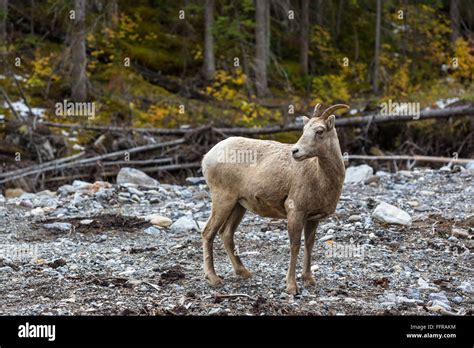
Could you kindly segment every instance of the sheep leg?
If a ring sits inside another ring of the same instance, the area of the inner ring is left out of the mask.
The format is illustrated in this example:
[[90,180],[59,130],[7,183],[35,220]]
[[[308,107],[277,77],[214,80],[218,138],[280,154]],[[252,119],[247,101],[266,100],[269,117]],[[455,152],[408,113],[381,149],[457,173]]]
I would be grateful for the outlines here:
[[304,224],[305,217],[303,213],[294,211],[290,211],[288,214],[288,229],[290,244],[290,258],[289,267],[287,275],[287,292],[291,294],[297,294],[298,290],[296,282],[296,269],[297,259],[299,252],[301,241],[301,237]]
[[239,256],[235,254],[234,234],[244,215],[246,210],[243,206],[237,203],[227,221],[223,227],[221,231],[221,237],[223,241],[225,248],[230,260],[236,275],[240,276],[245,279],[250,278],[252,274],[246,269],[241,260]]
[[314,244],[315,238],[315,234],[319,221],[307,221],[304,228],[305,242],[305,246],[304,263],[302,277],[304,286],[308,287],[316,285],[316,282],[312,274],[311,269],[311,255]]
[[228,199],[217,199],[213,197],[211,216],[202,233],[204,266],[204,272],[207,279],[211,286],[219,286],[223,284],[223,280],[217,276],[214,266],[213,253],[213,242],[216,235],[223,226],[228,218],[236,202]]

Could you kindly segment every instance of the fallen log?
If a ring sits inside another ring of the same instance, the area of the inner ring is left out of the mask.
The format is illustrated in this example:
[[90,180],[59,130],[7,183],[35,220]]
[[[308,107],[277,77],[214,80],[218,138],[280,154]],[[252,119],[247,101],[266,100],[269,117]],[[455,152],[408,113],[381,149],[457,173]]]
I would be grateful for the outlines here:
[[390,161],[395,160],[413,160],[423,162],[431,162],[461,164],[466,164],[473,159],[467,159],[459,158],[455,159],[450,157],[426,156],[416,155],[412,156],[408,155],[393,155],[381,156],[359,155],[349,155],[348,158],[349,160],[354,159],[366,160],[377,161],[382,161],[386,160]]
[[[442,109],[428,110],[421,111],[419,117],[413,114],[396,116],[388,115],[374,114],[363,116],[339,118],[336,119],[336,126],[341,127],[345,127],[360,126],[368,124],[372,124],[403,121],[416,121],[428,119],[434,119],[454,117],[474,116],[474,106],[470,105]],[[147,133],[161,135],[166,135],[183,136],[196,130],[193,128],[176,128],[172,129],[162,128],[138,128],[111,126],[68,124],[50,122],[42,122],[43,125],[60,128],[77,129],[97,131],[122,132],[132,131],[134,132]],[[221,128],[217,127],[212,129],[222,134],[229,135],[261,135],[292,131],[301,131],[302,124],[293,123],[293,124],[256,128],[235,127]]]
[[151,150],[155,149],[184,143],[187,140],[183,139],[178,139],[176,140],[154,144],[150,144],[106,154],[83,159],[65,163],[59,164],[55,163],[55,164],[43,167],[33,166],[23,169],[22,168],[22,172],[15,175],[10,175],[8,172],[3,174],[6,176],[9,176],[0,181],[0,184],[2,184],[27,176],[44,173],[44,172],[74,167],[87,163],[93,163],[104,159],[116,157],[128,153],[134,153],[138,152]]

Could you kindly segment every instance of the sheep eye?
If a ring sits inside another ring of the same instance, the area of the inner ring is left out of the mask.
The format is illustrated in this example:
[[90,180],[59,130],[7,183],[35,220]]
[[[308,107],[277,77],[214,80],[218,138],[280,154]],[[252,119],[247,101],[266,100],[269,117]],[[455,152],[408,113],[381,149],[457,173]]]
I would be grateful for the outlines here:
[[320,136],[323,135],[324,131],[320,129],[316,131],[316,135]]

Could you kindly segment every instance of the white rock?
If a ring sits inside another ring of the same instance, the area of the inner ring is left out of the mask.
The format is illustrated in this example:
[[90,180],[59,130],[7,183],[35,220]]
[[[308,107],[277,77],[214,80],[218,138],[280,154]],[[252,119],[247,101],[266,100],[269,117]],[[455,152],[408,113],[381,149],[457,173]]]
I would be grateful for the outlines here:
[[469,161],[466,165],[466,169],[469,170],[474,171],[474,159],[473,161]]
[[382,202],[375,209],[372,214],[373,218],[382,222],[392,224],[397,224],[401,225],[410,226],[412,221],[410,215],[404,211],[388,203]]
[[87,225],[91,224],[94,220],[90,219],[84,219],[79,222],[81,225]]
[[188,231],[194,230],[198,231],[199,230],[199,226],[197,226],[196,222],[193,220],[191,216],[183,216],[174,222],[170,227],[171,232],[179,233],[190,232]]
[[129,183],[135,184],[139,186],[153,188],[158,186],[159,182],[138,169],[125,167],[121,169],[117,176],[117,185],[121,185]]
[[39,207],[32,209],[30,213],[32,214],[30,215],[36,216],[43,215],[45,212],[43,208]]
[[379,177],[385,177],[390,175],[391,174],[385,171],[383,171],[379,170],[381,171],[377,171],[375,175]]
[[363,220],[361,219],[363,218],[359,215],[351,215],[348,219],[349,222],[355,222]]
[[365,164],[362,165],[353,167],[350,167],[346,169],[345,178],[344,182],[347,183],[353,183],[362,182],[369,178],[373,175],[373,168]]
[[162,216],[157,214],[153,214],[145,217],[145,219],[149,221],[151,223],[156,226],[163,227],[168,227],[172,224],[172,220],[164,216]]
[[5,197],[0,193],[0,204],[4,204],[6,201]]
[[84,181],[78,180],[74,180],[72,184],[73,187],[77,190],[86,190],[90,188],[91,188],[92,184]]
[[319,239],[318,241],[322,242],[333,239],[334,236],[331,234],[320,238]]
[[473,288],[470,282],[466,281],[465,281],[461,283],[461,285],[457,288],[460,290],[466,293],[473,293]]

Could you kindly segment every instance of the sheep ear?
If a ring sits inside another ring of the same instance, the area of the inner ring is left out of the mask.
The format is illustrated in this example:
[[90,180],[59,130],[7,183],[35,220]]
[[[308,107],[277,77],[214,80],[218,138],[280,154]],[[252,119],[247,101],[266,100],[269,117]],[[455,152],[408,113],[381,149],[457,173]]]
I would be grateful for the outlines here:
[[306,125],[309,121],[311,119],[305,116],[303,116],[303,124]]
[[333,129],[335,125],[335,115],[331,115],[326,119],[326,124],[328,132],[329,131]]

